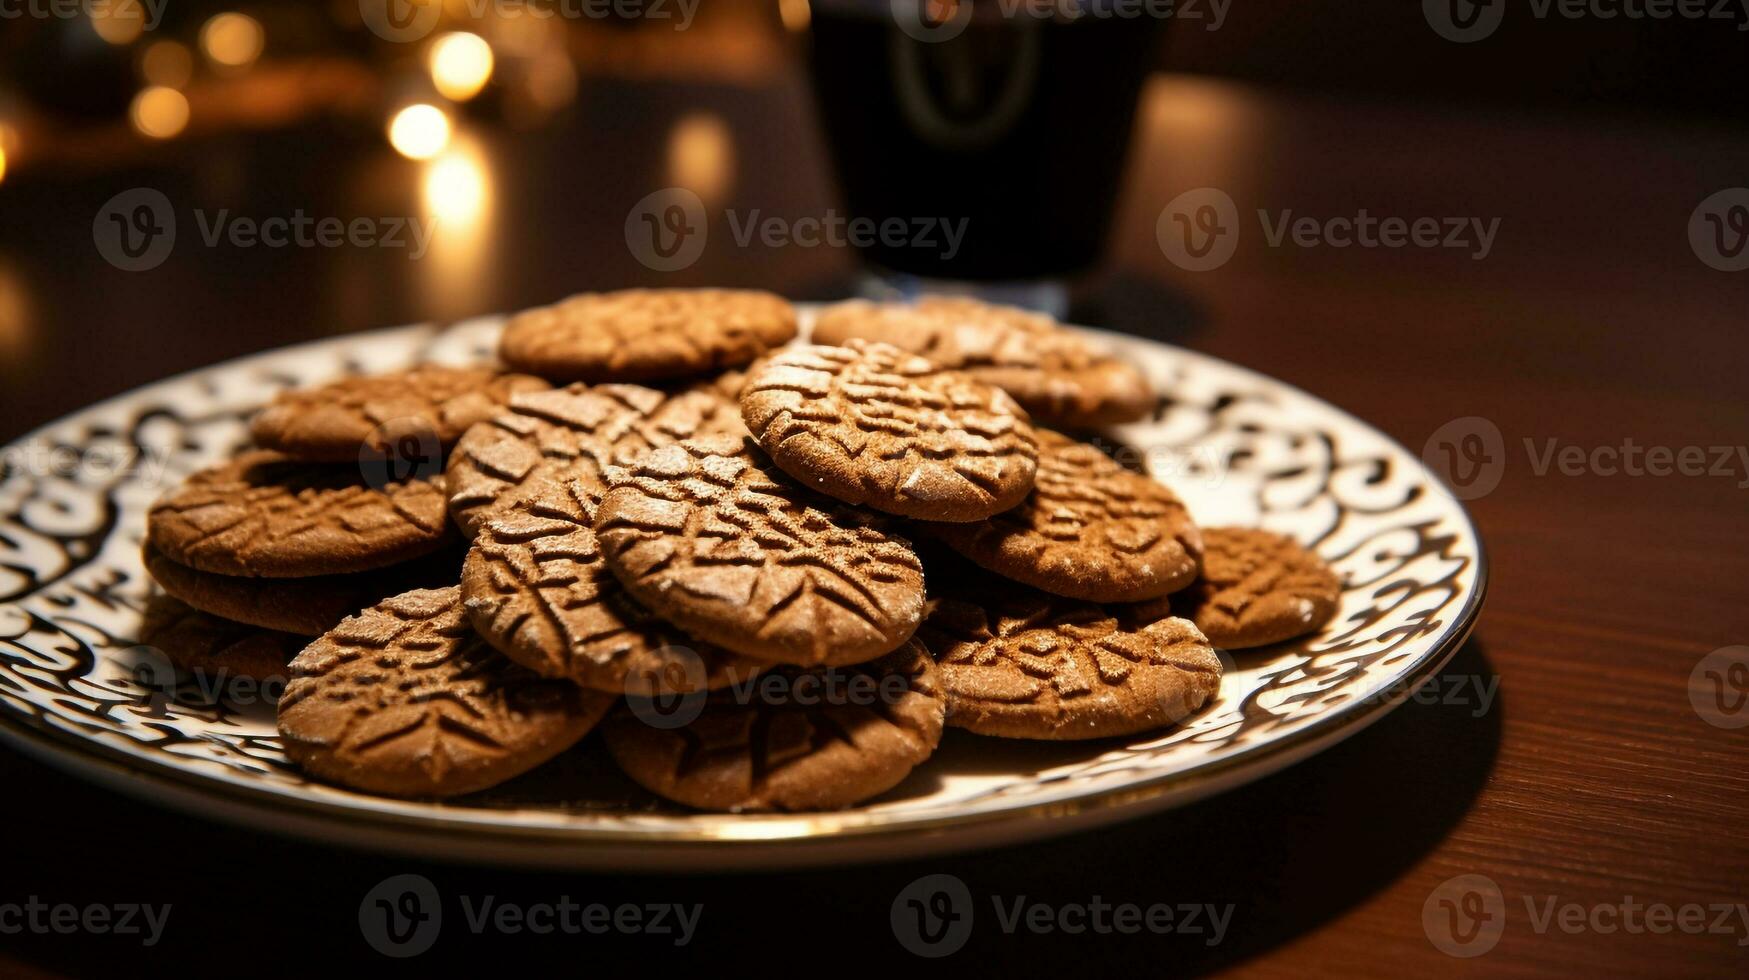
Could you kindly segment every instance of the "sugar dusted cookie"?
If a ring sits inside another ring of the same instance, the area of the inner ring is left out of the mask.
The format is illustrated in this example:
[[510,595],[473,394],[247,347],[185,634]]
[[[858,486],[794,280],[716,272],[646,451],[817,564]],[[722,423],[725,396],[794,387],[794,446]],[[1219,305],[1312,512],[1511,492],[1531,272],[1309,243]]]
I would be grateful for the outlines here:
[[309,642],[307,637],[226,620],[200,611],[172,597],[158,594],[148,602],[140,630],[140,643],[158,651],[171,664],[185,671],[227,678],[241,678],[260,683],[281,681],[287,676],[287,665]]
[[293,578],[370,571],[429,554],[443,546],[449,533],[442,483],[416,479],[373,487],[357,466],[297,462],[270,451],[254,451],[200,472],[153,506],[147,517],[148,542],[165,557],[184,566],[221,575]]
[[534,768],[579,741],[615,701],[608,695],[585,691],[568,682],[543,679],[507,659],[473,633],[463,612],[459,587],[404,593],[350,618],[308,647],[291,663],[291,679],[279,704],[279,728],[287,756],[315,777],[367,792],[410,797],[447,797],[483,790]]
[[844,505],[799,486],[769,461],[751,440],[718,438],[683,442],[647,453],[627,468],[610,472],[610,489],[596,513],[595,531],[610,569],[637,601],[695,636],[755,659],[807,665],[856,663],[873,659],[902,645],[923,617],[923,568],[906,540],[887,531],[888,520]]
[[931,531],[952,548],[988,570],[1055,594],[1097,602],[1133,602],[1155,598],[1188,587],[1200,571],[1203,541],[1186,508],[1165,485],[1127,470],[1096,447],[1047,430],[1041,432],[1037,479],[1033,490],[1020,505],[977,524],[933,524]]
[[462,585],[465,606],[475,629],[505,655],[544,676],[568,678],[590,689],[647,696],[714,688],[758,674],[766,666],[693,639],[661,619],[633,599],[607,569],[592,527],[597,492],[582,480],[546,484],[482,524],[463,569]]
[[793,306],[776,295],[758,291],[709,289],[634,289],[615,292],[579,294],[553,305],[525,311],[512,318],[502,337],[500,354],[514,368],[559,381],[647,381],[683,377],[745,365],[797,335],[797,319]]
[[705,810],[803,811],[846,807],[891,789],[935,751],[942,732],[945,707],[935,665],[914,641],[874,662],[851,667],[782,668],[743,687],[711,693],[696,718],[681,727],[658,727],[630,709],[617,712],[603,726],[604,738],[616,761],[631,778],[659,796]]
[[1135,734],[1174,725],[1202,707],[1218,692],[1222,664],[1202,634],[1187,620],[1163,616],[1157,605],[1136,608],[1110,607],[1050,595],[975,574],[956,576],[932,598],[932,612],[916,636],[936,658],[949,705],[948,724],[981,734],[1022,739],[1075,740]]
[[960,297],[925,297],[912,304],[877,304],[859,300],[838,304],[822,312],[813,328],[813,342],[840,345],[853,338],[883,341],[924,357],[944,368],[962,370],[1011,394],[1038,423],[1068,428],[1084,428],[1144,419],[1154,406],[1155,396],[1142,372],[1099,348],[1086,338],[1041,314]]
[[1322,627],[1337,612],[1342,582],[1323,560],[1285,535],[1245,528],[1214,528],[1204,531],[1205,552],[1202,576],[1181,598],[1182,615],[1192,619],[1217,647],[1238,649],[1268,645],[1310,633]]
[[574,479],[602,492],[601,469],[616,461],[624,461],[651,448],[698,436],[745,434],[738,404],[724,393],[725,381],[712,381],[672,394],[634,385],[607,384],[590,387],[581,384],[514,397],[508,410],[470,430],[450,455],[446,473],[451,515],[468,537],[497,510],[514,503],[526,487]]
[[399,372],[346,378],[329,384],[284,392],[254,417],[250,431],[258,445],[304,461],[357,462],[363,454],[406,455],[405,441],[416,447],[426,440],[434,443],[422,451],[435,451],[454,444],[470,426],[498,414],[516,393],[548,388],[546,381],[526,375],[505,374],[493,369],[422,366]]
[[141,556],[146,570],[165,592],[198,610],[239,623],[306,636],[318,635],[378,600],[417,587],[436,587],[455,582],[461,556],[447,548],[425,557],[378,571],[288,579],[266,579],[210,573],[179,564],[148,545]]
[[776,464],[802,484],[847,502],[920,519],[957,522],[981,521],[1016,505],[1033,487],[1038,440],[1024,412],[1005,392],[960,373],[940,370],[925,359],[886,344],[852,340],[842,347],[808,346],[779,351],[750,372],[740,398],[744,422]]

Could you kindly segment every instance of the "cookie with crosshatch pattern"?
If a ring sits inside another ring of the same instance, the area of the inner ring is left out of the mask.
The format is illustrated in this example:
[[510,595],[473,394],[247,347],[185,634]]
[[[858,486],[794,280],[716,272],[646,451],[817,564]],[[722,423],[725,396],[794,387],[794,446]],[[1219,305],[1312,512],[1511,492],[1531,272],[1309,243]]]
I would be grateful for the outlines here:
[[1043,315],[963,297],[933,296],[909,304],[854,301],[837,304],[821,312],[813,325],[812,341],[823,344],[841,344],[856,338],[886,342],[925,357],[944,368],[964,371],[981,381],[1003,388],[1025,408],[1036,423],[1068,428],[1086,428],[1144,419],[1155,405],[1155,395],[1145,376],[1134,366],[1101,349],[1093,341]]
[[809,665],[862,663],[897,648],[912,634],[923,615],[923,570],[908,541],[890,532],[891,518],[856,509],[802,487],[777,468],[750,439],[718,438],[686,441],[646,453],[629,466],[608,470],[610,489],[597,510],[594,528],[609,568],[636,600],[694,636],[759,660]]
[[632,598],[607,569],[591,525],[599,493],[584,481],[547,482],[483,523],[462,570],[464,605],[476,630],[508,657],[545,676],[567,678],[594,690],[645,696],[711,689],[756,675],[767,666],[694,639],[659,618]]
[[142,561],[149,575],[168,594],[201,611],[233,621],[304,636],[316,636],[337,625],[340,621],[385,597],[420,587],[435,587],[454,582],[461,560],[460,553],[447,547],[431,555],[377,571],[286,579],[267,579],[209,573],[178,564],[149,545],[143,549]]
[[932,595],[932,610],[916,636],[936,659],[948,700],[948,724],[980,734],[1021,739],[1072,740],[1136,734],[1174,725],[1201,708],[1217,694],[1223,665],[1205,637],[1187,620],[1167,616],[1160,600],[1135,606],[1106,606],[1047,594],[969,570],[934,577],[943,583]]
[[171,664],[183,670],[214,676],[268,682],[287,677],[287,664],[309,643],[307,637],[235,622],[202,612],[168,595],[154,595],[147,603],[140,628],[139,643],[158,651]]
[[977,524],[931,524],[931,531],[950,547],[990,571],[1055,594],[1097,602],[1135,602],[1174,593],[1190,585],[1200,572],[1203,540],[1183,503],[1163,484],[1126,469],[1095,446],[1046,430],[1039,431],[1038,473],[1033,490],[1020,505]]
[[745,433],[737,403],[724,392],[738,383],[727,376],[671,394],[642,386],[621,384],[581,385],[523,394],[513,398],[509,410],[470,429],[449,457],[446,477],[450,493],[449,510],[464,534],[470,537],[496,512],[514,503],[527,488],[574,478],[603,491],[601,468],[655,447],[698,436]]
[[511,367],[557,381],[640,382],[686,377],[745,365],[797,336],[796,310],[783,298],[761,291],[713,289],[631,289],[614,292],[578,294],[553,305],[527,310],[512,317],[501,336],[500,355]]
[[426,555],[444,546],[450,535],[441,480],[415,479],[372,486],[359,467],[294,461],[276,452],[256,450],[199,472],[151,507],[147,517],[148,543],[170,560],[197,570],[223,575],[294,578],[370,571]]
[[1291,639],[1317,630],[1335,616],[1343,586],[1338,576],[1322,559],[1290,537],[1258,529],[1224,527],[1206,529],[1204,565],[1201,578],[1178,599],[1180,614],[1192,619],[1217,647],[1237,649],[1263,646]]
[[775,463],[804,485],[844,501],[900,515],[936,521],[979,522],[1018,504],[1033,486],[1038,441],[1024,411],[1004,392],[961,373],[940,370],[927,360],[886,344],[854,340],[841,347],[805,346],[778,351],[750,372],[740,398],[744,422]]
[[464,368],[424,365],[398,372],[346,378],[323,385],[283,392],[253,418],[250,431],[257,445],[304,461],[357,462],[365,452],[379,456],[406,455],[404,440],[434,442],[423,450],[434,452],[454,444],[469,427],[500,412],[517,393],[547,389],[548,382],[528,375],[506,374],[490,368]]
[[292,661],[290,681],[279,703],[278,727],[286,755],[313,776],[356,789],[393,796],[448,797],[485,789],[530,770],[570,747],[590,731],[616,700],[610,695],[586,691],[569,682],[544,679],[505,658],[472,631],[464,613],[458,586],[444,589],[413,591],[387,600],[347,620],[309,646]]
[[635,781],[659,796],[701,809],[736,811],[803,811],[846,807],[891,789],[934,752],[941,738],[945,707],[936,667],[914,640],[876,661],[849,667],[783,667],[745,685],[718,690],[709,695],[697,717],[679,728],[656,727],[632,710],[622,709],[603,723],[603,738],[617,763]]

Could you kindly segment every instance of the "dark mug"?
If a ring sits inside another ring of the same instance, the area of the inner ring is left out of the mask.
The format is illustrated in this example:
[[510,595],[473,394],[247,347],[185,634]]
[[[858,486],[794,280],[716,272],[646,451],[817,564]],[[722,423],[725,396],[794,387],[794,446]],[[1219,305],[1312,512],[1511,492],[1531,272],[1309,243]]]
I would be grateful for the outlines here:
[[813,0],[810,58],[821,117],[850,216],[870,232],[853,241],[868,262],[884,271],[937,280],[988,282],[1052,279],[1074,275],[1093,266],[1101,255],[1131,136],[1139,90],[1159,48],[1160,19],[1086,14],[1108,0],[959,0]]

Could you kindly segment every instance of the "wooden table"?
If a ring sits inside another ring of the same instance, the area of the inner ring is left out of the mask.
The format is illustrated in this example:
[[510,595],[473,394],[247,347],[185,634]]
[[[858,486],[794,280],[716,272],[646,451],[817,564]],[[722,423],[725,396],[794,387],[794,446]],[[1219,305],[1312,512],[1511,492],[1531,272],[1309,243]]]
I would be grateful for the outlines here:
[[[10,831],[0,900],[173,902],[173,920],[161,946],[143,952],[122,938],[0,935],[4,973],[92,973],[122,962],[206,974],[383,964],[358,935],[357,898],[388,874],[422,872],[445,891],[521,901],[705,902],[700,935],[677,952],[648,937],[482,937],[450,925],[437,952],[411,964],[502,970],[512,959],[594,976],[679,957],[704,970],[830,970],[849,960],[915,967],[887,925],[894,893],[923,873],[951,872],[977,892],[1048,902],[1232,903],[1226,936],[1014,935],[983,929],[949,965],[993,975],[1148,975],[1226,971],[1248,975],[1741,975],[1749,961],[1749,924],[1732,913],[1728,933],[1566,931],[1558,907],[1749,902],[1749,730],[1714,727],[1689,704],[1689,675],[1711,650],[1749,642],[1749,471],[1698,477],[1537,472],[1546,447],[1740,446],[1749,440],[1749,273],[1719,273],[1699,261],[1685,233],[1691,211],[1713,191],[1749,183],[1749,134],[1603,117],[1511,116],[1373,107],[1167,75],[1149,84],[1108,271],[1088,284],[1082,304],[1098,322],[1239,361],[1321,395],[1418,449],[1448,420],[1480,415],[1502,431],[1507,461],[1499,488],[1470,504],[1492,554],[1491,596],[1473,640],[1451,661],[1435,692],[1316,759],[1219,798],[1101,832],[1005,850],[842,870],[750,876],[641,878],[505,872],[354,853],[271,837],[136,803],[10,753],[0,753]],[[162,268],[135,276],[108,267],[91,248],[90,216],[115,192],[146,183],[187,204],[253,214],[396,214],[416,205],[420,168],[386,155],[377,137],[321,123],[172,147],[133,170],[14,175],[0,191],[0,435],[10,436],[92,401],[194,366],[314,336],[520,307],[588,286],[733,283],[818,299],[843,294],[855,261],[839,249],[716,248],[685,273],[656,275],[628,254],[621,229],[630,205],[678,172],[714,182],[723,206],[815,215],[835,201],[801,77],[785,69],[743,84],[642,85],[591,79],[561,126],[519,136],[479,136],[486,201],[465,234],[418,263],[390,250],[179,248]],[[1268,246],[1252,215],[1256,214],[1499,217],[1499,235],[1485,260],[1448,249]],[[1232,262],[1194,274],[1170,264],[1154,238],[1160,209],[1182,190],[1218,186],[1236,201],[1245,229]],[[1458,875],[1486,875],[1506,900],[1499,944],[1477,959],[1451,958],[1431,943],[1422,914],[1436,888]]]

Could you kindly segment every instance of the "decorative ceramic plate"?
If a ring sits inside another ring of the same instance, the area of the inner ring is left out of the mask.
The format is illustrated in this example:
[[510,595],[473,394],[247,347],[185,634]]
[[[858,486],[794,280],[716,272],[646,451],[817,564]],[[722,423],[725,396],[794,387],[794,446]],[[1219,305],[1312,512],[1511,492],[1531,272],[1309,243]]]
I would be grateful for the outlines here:
[[657,802],[618,775],[594,738],[544,768],[490,792],[444,804],[388,800],[306,781],[282,754],[273,720],[275,691],[214,686],[149,669],[160,655],[138,643],[140,610],[152,587],[139,561],[146,509],[163,491],[246,443],[248,416],[279,389],[423,362],[463,364],[490,360],[501,321],[487,318],[444,328],[405,328],[329,340],[242,359],[140,389],[51,425],[6,448],[0,486],[0,738],[27,752],[121,790],[207,815],[320,839],[449,858],[554,866],[693,869],[843,862],[988,846],[1079,829],[1179,804],[1273,772],[1367,726],[1434,674],[1465,638],[1481,606],[1485,577],[1482,543],[1466,513],[1416,457],[1371,427],[1295,389],[1221,361],[1152,342],[1101,335],[1149,373],[1163,397],[1152,420],[1106,431],[1107,447],[1178,490],[1200,523],[1260,526],[1293,534],[1332,562],[1346,583],[1340,610],[1327,628],[1307,639],[1229,657],[1219,698],[1180,727],[1132,739],[1076,743],[1014,742],[949,730],[937,755],[894,790],[853,810],[803,815],[700,814]]

